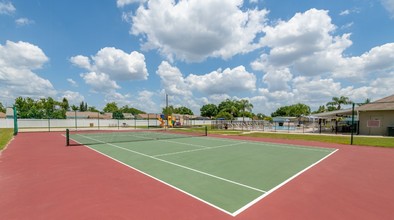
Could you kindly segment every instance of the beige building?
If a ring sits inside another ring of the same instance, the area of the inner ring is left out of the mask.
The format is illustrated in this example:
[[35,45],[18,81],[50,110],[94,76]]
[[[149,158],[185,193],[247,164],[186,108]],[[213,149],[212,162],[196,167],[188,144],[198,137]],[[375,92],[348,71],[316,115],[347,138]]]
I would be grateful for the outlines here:
[[[358,126],[356,133],[360,135],[369,135],[394,136],[394,95],[389,96],[370,103],[355,107],[355,122]],[[336,127],[339,132],[340,130],[337,124],[345,122],[341,120],[347,119],[344,121],[351,125],[352,109],[344,109],[340,110],[315,114],[312,116],[329,122],[332,122],[332,126]]]
[[360,125],[360,131],[359,129],[361,135],[383,135],[385,136],[390,135],[394,135],[388,131],[394,129],[394,95],[392,95],[381,99],[361,106],[356,109],[358,113],[359,117]]

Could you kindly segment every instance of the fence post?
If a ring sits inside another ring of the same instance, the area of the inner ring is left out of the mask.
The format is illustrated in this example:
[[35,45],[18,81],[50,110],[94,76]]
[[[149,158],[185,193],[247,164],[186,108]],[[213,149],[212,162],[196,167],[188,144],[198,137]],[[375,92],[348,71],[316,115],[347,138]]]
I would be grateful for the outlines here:
[[354,128],[354,115],[355,103],[353,103],[352,106],[352,117],[351,132],[351,145],[353,145]]

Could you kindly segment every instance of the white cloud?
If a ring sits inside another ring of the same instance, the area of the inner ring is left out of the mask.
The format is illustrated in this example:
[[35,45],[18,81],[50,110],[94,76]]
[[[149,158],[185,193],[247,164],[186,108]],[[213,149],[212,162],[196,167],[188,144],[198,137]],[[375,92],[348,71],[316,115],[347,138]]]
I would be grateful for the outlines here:
[[268,58],[271,65],[280,66],[289,65],[305,57],[311,56],[316,53],[324,51],[332,44],[334,40],[330,33],[335,30],[335,26],[331,23],[331,19],[328,15],[328,11],[314,9],[310,9],[304,13],[297,13],[288,21],[281,21],[274,27],[269,26],[265,28],[266,35],[261,40],[262,44],[271,48]]
[[36,98],[41,98],[41,97],[54,95],[57,93],[50,81],[39,76],[32,71],[40,68],[49,60],[40,48],[32,44],[25,42],[17,42],[7,41],[5,45],[0,45],[0,84],[1,90],[0,97],[4,100],[10,100],[16,98],[16,96],[20,96]]
[[164,61],[159,65],[157,72],[156,70],[156,73],[160,76],[161,80],[161,83],[164,88],[165,92],[170,95],[189,96],[193,95],[192,94],[189,87],[186,82],[181,72],[178,68],[171,66],[168,62]]
[[74,56],[69,59],[71,63],[78,67],[88,70],[90,72],[79,74],[84,80],[86,84],[90,85],[95,92],[101,92],[99,91],[107,92],[110,90],[115,90],[120,88],[116,81],[145,80],[146,80],[148,76],[144,55],[135,51],[128,54],[121,50],[111,47],[105,47],[99,51],[93,56],[91,58],[81,55]]
[[349,15],[350,14],[350,10],[346,9],[348,10],[341,11],[339,14],[339,15],[344,16],[345,15]]
[[256,78],[254,74],[247,72],[242,65],[232,69],[228,68],[222,71],[220,69],[207,74],[199,75],[190,74],[185,78],[178,68],[171,66],[167,61],[163,61],[158,68],[157,73],[160,76],[162,85],[166,93],[177,96],[191,96],[193,90],[201,92],[208,95],[217,94],[222,94],[227,93],[232,94],[242,92],[250,92],[256,90]]
[[128,80],[146,80],[148,76],[145,61],[145,56],[138,52],[134,51],[128,54],[119,49],[111,47],[107,47],[100,50],[92,59],[94,62],[95,70],[104,73],[108,74],[112,79],[117,80],[123,81]]
[[144,55],[138,52],[134,51],[128,54],[121,50],[111,47],[106,47],[97,52],[97,54],[90,59],[86,56],[78,55],[70,58],[70,62],[79,67],[94,72],[107,75],[113,80],[125,81],[130,80],[146,80],[148,76],[148,73],[146,68],[145,57]]
[[39,47],[29,43],[20,41],[18,42],[6,41],[6,43],[4,46],[0,45],[0,65],[4,62],[7,66],[11,67],[29,69],[38,69],[42,67],[49,59]]
[[89,73],[83,73],[79,75],[84,79],[84,80],[86,84],[90,85],[95,92],[107,92],[113,90],[119,89],[120,87],[115,81],[111,80],[107,74],[103,73],[91,72],[87,72]]
[[78,92],[71,91],[67,90],[68,91],[63,92],[61,97],[58,99],[66,98],[68,101],[70,105],[77,105],[81,103],[81,102],[85,100],[84,96],[82,95]]
[[142,3],[148,1],[146,0],[117,0],[117,7],[123,7],[130,4],[137,3]]
[[78,87],[78,85],[73,79],[69,78],[67,80],[72,87]]
[[382,5],[383,5],[390,14],[393,19],[394,17],[394,0],[381,0]]
[[71,63],[81,68],[88,70],[92,70],[90,62],[90,59],[88,57],[80,55],[76,55],[78,56],[71,57],[70,60]]
[[222,71],[220,69],[204,75],[198,75],[190,74],[186,79],[191,88],[197,90],[206,94],[221,94],[225,93],[232,94],[242,92],[250,92],[256,90],[256,78],[254,74],[246,71],[244,66],[239,66],[232,69],[228,68]]
[[5,2],[1,1],[0,4],[0,14],[4,14],[8,15],[13,14],[16,10],[16,9],[11,2]]
[[273,92],[278,91],[286,91],[290,89],[289,85],[288,84],[293,78],[292,74],[288,68],[283,68],[281,69],[274,69],[267,71],[267,73],[263,76],[263,80],[267,85],[269,90]]
[[262,32],[267,11],[257,9],[242,11],[243,1],[235,0],[231,1],[211,0],[200,1],[198,0],[176,1],[168,0],[159,0],[157,1],[150,1],[145,5],[140,5],[132,20],[132,26],[131,33],[135,35],[141,35],[144,43],[142,47],[147,50],[152,49],[157,49],[170,60],[177,59],[188,61],[201,61],[209,57],[218,57],[226,59],[231,57],[237,54],[250,52],[260,46],[254,42],[258,34]]
[[34,24],[34,21],[27,18],[19,18],[15,20],[15,23],[19,26],[24,26],[32,24]]

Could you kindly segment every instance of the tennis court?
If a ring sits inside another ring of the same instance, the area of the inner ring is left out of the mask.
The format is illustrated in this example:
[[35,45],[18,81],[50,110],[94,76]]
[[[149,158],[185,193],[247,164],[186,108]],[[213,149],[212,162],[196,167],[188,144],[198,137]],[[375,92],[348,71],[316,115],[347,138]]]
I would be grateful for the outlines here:
[[112,132],[95,131],[79,132],[72,132],[68,134],[71,144],[84,145],[91,149],[111,158],[167,185],[183,192],[196,199],[220,210],[230,215],[235,216],[248,208],[283,185],[337,151],[337,149],[316,147],[311,147],[272,143],[237,140],[204,136],[204,133],[183,133],[178,131],[168,132],[157,130],[144,131],[139,129],[134,131]]

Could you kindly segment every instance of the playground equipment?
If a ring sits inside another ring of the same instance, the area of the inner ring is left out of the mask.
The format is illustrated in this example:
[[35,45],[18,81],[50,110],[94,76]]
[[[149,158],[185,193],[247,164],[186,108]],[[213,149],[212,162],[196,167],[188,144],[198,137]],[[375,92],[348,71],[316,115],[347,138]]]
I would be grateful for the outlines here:
[[[176,118],[175,117],[169,116],[167,118],[168,123],[167,125],[168,127],[172,127],[174,126],[176,121],[175,122]],[[160,123],[160,127],[165,127],[165,118],[164,114],[161,114],[159,118],[158,119]]]

